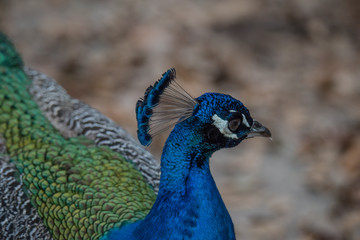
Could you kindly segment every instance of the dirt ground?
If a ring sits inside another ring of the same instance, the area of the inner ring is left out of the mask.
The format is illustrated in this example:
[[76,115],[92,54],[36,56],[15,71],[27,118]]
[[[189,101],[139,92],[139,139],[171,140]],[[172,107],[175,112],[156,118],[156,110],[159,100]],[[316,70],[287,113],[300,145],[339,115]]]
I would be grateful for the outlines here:
[[[210,91],[228,93],[244,102],[256,119],[271,129],[274,140],[258,139],[247,140],[234,149],[223,150],[215,154],[211,161],[213,174],[234,222],[238,239],[255,240],[259,239],[344,240],[360,240],[360,12],[360,1],[354,0],[275,0],[175,1],[157,0],[149,1],[127,0],[80,1],[60,0],[49,1],[41,0],[24,1],[14,0],[0,0],[0,29],[12,38],[27,64],[55,78],[71,95],[84,101],[106,114],[135,136],[136,132],[134,105],[147,87],[160,77],[168,68],[175,66],[180,84],[195,97]],[[158,157],[166,134],[150,150]]]

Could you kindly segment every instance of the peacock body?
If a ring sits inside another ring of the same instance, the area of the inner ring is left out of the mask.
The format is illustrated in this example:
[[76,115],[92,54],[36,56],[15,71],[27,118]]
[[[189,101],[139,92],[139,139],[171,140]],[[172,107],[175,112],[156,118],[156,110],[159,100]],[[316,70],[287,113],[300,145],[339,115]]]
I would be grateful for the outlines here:
[[26,193],[53,237],[57,239],[95,239],[100,237],[110,229],[144,218],[155,200],[155,194],[153,190],[133,164],[127,160],[120,154],[112,151],[107,147],[96,147],[94,142],[82,137],[76,137],[64,138],[45,117],[27,90],[31,83],[23,71],[23,66],[20,58],[5,37],[1,36],[0,60],[1,82],[0,97],[1,101],[0,132],[5,141],[6,149],[12,163],[14,163],[18,171],[20,180],[26,189]]
[[0,34],[0,136],[1,208],[0,213],[1,239],[111,239],[235,239],[233,224],[211,175],[208,158],[218,149],[237,146],[244,139],[256,136],[271,137],[269,130],[251,118],[249,111],[241,102],[228,95],[213,93],[208,93],[194,99],[176,84],[174,69],[167,71],[160,80],[148,88],[143,99],[138,101],[136,108],[138,127],[138,138],[143,145],[149,145],[154,135],[166,128],[175,126],[166,142],[161,159],[161,176],[159,185],[159,168],[153,157],[122,129],[100,113],[77,100],[70,98],[63,89],[45,75],[24,66],[20,57],[5,35]]

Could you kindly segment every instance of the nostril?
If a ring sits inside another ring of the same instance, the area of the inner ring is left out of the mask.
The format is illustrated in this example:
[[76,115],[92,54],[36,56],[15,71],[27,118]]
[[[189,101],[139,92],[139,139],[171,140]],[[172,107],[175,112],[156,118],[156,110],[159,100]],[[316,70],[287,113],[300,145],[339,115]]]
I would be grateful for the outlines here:
[[254,120],[253,127],[258,128],[262,126],[259,122],[255,121]]

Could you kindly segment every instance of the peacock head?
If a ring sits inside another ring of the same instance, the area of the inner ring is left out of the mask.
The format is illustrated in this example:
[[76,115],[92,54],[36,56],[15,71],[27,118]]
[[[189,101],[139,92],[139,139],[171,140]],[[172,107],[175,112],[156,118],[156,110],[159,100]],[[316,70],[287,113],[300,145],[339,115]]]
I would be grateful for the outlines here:
[[271,138],[271,131],[252,118],[248,109],[244,106],[242,102],[234,98],[229,95],[217,93],[206,93],[196,99],[192,97],[175,81],[176,75],[175,69],[170,69],[152,86],[147,89],[145,93],[144,98],[138,101],[136,107],[138,126],[138,137],[141,143],[146,146],[150,145],[153,136],[158,134],[163,131],[174,126],[189,126],[202,136],[201,140],[203,145],[207,148],[212,151],[222,148],[226,148],[233,147],[239,144],[242,140],[258,136],[267,137]]
[[229,95],[217,93],[206,93],[196,99],[198,103],[194,109],[193,116],[199,124],[198,125],[203,126],[202,131],[208,144],[214,145],[215,149],[233,147],[239,144],[242,140],[256,136],[271,137],[271,134],[269,130],[251,117],[249,110],[244,106],[242,102],[234,98]]

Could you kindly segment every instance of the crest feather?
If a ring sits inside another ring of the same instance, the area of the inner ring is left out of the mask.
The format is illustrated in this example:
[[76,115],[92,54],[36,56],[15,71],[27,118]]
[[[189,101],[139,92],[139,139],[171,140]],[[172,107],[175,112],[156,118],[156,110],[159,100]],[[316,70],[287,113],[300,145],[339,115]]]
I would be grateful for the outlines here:
[[176,82],[176,70],[173,68],[165,72],[159,80],[152,86],[148,87],[144,95],[144,99],[140,99],[137,103],[136,108],[138,127],[138,136],[140,143],[146,146],[150,145],[152,138],[156,135],[174,126],[175,124],[184,120],[191,116],[194,108],[197,103],[198,102]]

